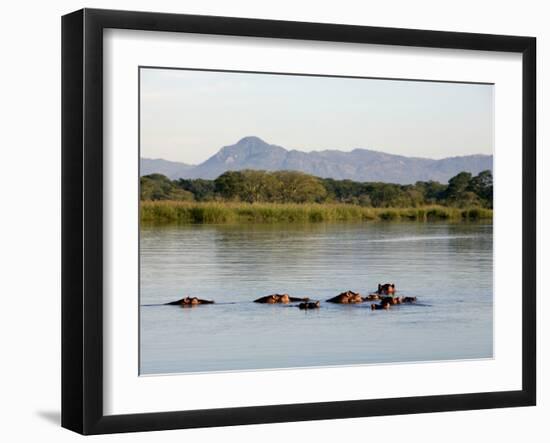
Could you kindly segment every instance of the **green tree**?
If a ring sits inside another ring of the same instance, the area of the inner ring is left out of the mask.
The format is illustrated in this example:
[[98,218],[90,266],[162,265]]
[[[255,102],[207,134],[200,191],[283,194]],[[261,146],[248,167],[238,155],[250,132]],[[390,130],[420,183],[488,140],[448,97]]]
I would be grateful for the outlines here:
[[243,180],[240,195],[241,200],[246,201],[250,203],[266,201],[273,201],[273,196],[276,191],[277,185],[277,181],[273,175],[264,171],[254,170],[245,170],[241,172]]
[[461,201],[463,195],[468,189],[470,182],[472,178],[472,174],[468,172],[461,172],[449,180],[449,184],[446,191],[446,198],[449,204],[456,204]]
[[425,201],[425,197],[423,191],[418,189],[414,186],[406,186],[404,190],[405,194],[404,202],[406,203],[405,206],[417,207],[423,205]]
[[198,179],[181,179],[173,181],[161,174],[151,174],[140,178],[140,199],[145,200],[184,200],[209,201],[219,199],[228,201],[298,203],[319,202],[335,202],[365,206],[384,207],[416,207],[428,204],[445,204],[462,207],[469,206],[482,206],[492,208],[493,200],[493,179],[491,171],[483,171],[474,177],[469,172],[461,172],[450,179],[448,185],[432,181],[418,181],[413,186],[379,182],[367,182],[363,183],[350,180],[323,179],[297,171],[281,171],[243,170],[241,171],[227,171],[214,180]]
[[220,195],[223,199],[228,200],[239,200],[243,189],[243,180],[244,182],[243,174],[239,171],[227,171],[214,180],[214,188],[216,193]]
[[193,193],[190,192],[179,188],[175,187],[173,188],[172,188],[168,195],[168,199],[170,200],[187,201],[194,201],[195,199]]
[[274,178],[278,181],[278,189],[277,196],[279,201],[284,202],[302,203],[311,202],[321,202],[327,197],[327,191],[319,178],[301,172],[293,171],[278,171],[273,173]]
[[483,170],[476,176],[471,179],[468,188],[468,190],[474,193],[481,199],[484,201],[485,205],[492,208],[493,202],[493,176],[491,170]]
[[144,200],[165,200],[170,199],[170,194],[174,186],[170,179],[164,175],[155,173],[140,178],[140,198]]
[[446,198],[445,197],[447,186],[438,182],[430,180],[425,182],[423,181],[419,181],[415,183],[415,189],[422,193],[423,197],[423,204],[435,204]]
[[369,186],[369,195],[374,207],[381,207],[404,206],[404,193],[399,185],[388,183],[371,183]]
[[189,192],[193,194],[195,200],[200,201],[210,201],[215,199],[215,183],[213,180],[197,179],[179,179],[176,184],[178,188]]

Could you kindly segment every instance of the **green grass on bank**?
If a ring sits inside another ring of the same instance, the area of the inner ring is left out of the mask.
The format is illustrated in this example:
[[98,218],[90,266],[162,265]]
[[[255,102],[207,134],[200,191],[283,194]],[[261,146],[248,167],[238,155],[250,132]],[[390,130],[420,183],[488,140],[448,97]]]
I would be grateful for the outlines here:
[[249,203],[209,202],[204,203],[175,201],[142,201],[140,216],[143,223],[188,223],[197,224],[201,223],[212,224],[236,223],[335,222],[356,221],[421,221],[444,220],[454,221],[467,220],[492,219],[493,211],[489,209],[476,207],[468,208],[461,208],[438,206],[429,206],[414,208],[375,208],[346,204],[303,204]]

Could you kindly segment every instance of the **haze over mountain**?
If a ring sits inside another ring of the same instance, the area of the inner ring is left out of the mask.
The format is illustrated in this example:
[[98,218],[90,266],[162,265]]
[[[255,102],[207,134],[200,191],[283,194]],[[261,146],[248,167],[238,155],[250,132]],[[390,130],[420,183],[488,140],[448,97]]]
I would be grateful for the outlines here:
[[349,152],[329,150],[306,152],[295,150],[288,150],[280,146],[269,144],[254,135],[242,139],[235,144],[223,147],[217,153],[199,165],[191,165],[159,159],[141,158],[141,175],[160,173],[172,179],[183,178],[194,178],[213,179],[229,170],[255,169],[272,171],[279,170],[294,170],[325,178],[346,179],[363,182],[370,181],[410,184],[420,181],[432,180],[445,183],[452,177],[463,170],[475,175],[483,170],[493,170],[493,155],[473,155],[445,158],[440,160],[395,155],[367,149],[355,149]]

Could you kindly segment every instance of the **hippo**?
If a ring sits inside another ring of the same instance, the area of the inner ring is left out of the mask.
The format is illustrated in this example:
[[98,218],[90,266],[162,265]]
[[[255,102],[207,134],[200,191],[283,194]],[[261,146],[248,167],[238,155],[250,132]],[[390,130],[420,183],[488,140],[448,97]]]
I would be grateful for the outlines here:
[[386,310],[390,308],[391,304],[383,300],[378,304],[371,304],[371,310],[377,310],[386,309]]
[[395,284],[393,283],[387,283],[382,285],[379,282],[377,292],[380,295],[390,295],[395,293]]
[[391,305],[401,304],[402,300],[400,297],[394,297],[388,296],[383,298],[382,299],[382,303],[387,303]]
[[359,293],[357,293],[349,290],[342,293],[332,298],[327,300],[327,302],[343,304],[349,304],[362,303],[364,300]]
[[287,304],[291,302],[305,302],[309,301],[309,298],[303,298],[291,297],[287,294],[274,294],[262,297],[261,297],[253,301],[256,303],[271,304],[276,304],[280,303],[283,304]]
[[196,297],[188,297],[188,296],[179,300],[167,303],[165,304],[168,305],[174,305],[189,306],[193,306],[205,304],[212,304],[215,302],[211,300],[206,300],[200,299]]
[[315,309],[320,308],[320,301],[315,301],[317,302],[303,302],[298,305],[299,309],[304,310],[311,309]]
[[375,301],[380,300],[380,295],[376,293],[372,293],[365,297],[364,296],[364,301]]
[[416,303],[417,299],[417,297],[402,297],[401,299],[401,303]]

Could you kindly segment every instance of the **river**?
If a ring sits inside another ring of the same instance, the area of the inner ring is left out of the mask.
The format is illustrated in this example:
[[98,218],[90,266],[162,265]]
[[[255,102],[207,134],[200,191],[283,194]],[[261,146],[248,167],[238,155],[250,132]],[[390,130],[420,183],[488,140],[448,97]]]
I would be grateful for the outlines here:
[[[492,225],[485,223],[409,222],[365,222],[367,223],[195,225],[141,226],[140,246],[140,374],[157,374],[428,361],[456,359],[493,358],[493,260]],[[419,297],[415,305],[397,305],[386,311],[371,311],[369,302],[357,305],[335,305],[323,301],[348,289],[365,295],[375,290],[378,283],[394,282],[399,295]],[[321,300],[321,309],[304,311],[293,305],[270,305],[251,303],[255,298],[274,293]],[[215,304],[188,308],[161,305],[188,295],[215,300]]]

